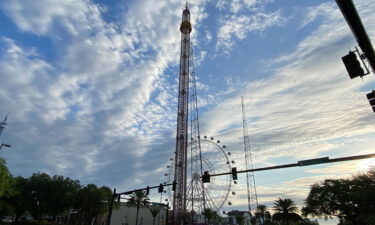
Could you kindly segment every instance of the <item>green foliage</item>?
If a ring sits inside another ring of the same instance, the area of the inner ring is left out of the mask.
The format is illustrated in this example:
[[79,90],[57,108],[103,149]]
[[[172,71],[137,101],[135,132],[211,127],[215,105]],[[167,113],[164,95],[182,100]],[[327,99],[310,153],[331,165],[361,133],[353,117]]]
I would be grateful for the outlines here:
[[302,211],[304,215],[310,215],[320,217],[329,217],[336,216],[341,220],[340,224],[353,224],[357,225],[368,224],[375,224],[375,169],[366,174],[362,174],[355,176],[351,179],[328,179],[323,182],[312,185],[310,192],[305,202],[305,207],[303,207]]
[[[11,191],[8,191],[0,197],[0,209],[1,214],[14,214],[16,222],[27,223],[18,220],[24,213],[29,212],[33,218],[37,219],[40,222],[26,222],[29,223],[41,223],[40,219],[48,217],[52,222],[58,214],[73,209],[78,212],[72,222],[82,225],[89,224],[99,215],[106,213],[112,197],[112,191],[107,187],[98,188],[95,184],[90,184],[85,187],[81,187],[80,182],[63,176],[55,176],[51,177],[45,173],[35,173],[29,178],[17,177],[10,180],[9,186]],[[2,160],[0,165],[5,166]]]
[[236,214],[235,217],[236,220],[239,225],[243,225],[245,220],[245,216],[244,218],[243,214]]
[[8,208],[11,213],[12,211],[14,215],[15,213],[15,221],[17,222],[20,216],[26,212],[30,207],[30,202],[29,200],[31,196],[30,195],[28,191],[28,179],[19,176],[13,179],[13,195],[9,196],[8,197],[3,199],[6,203]]
[[274,202],[274,206],[273,209],[275,212],[272,217],[272,220],[282,225],[286,225],[293,224],[300,222],[302,220],[301,216],[296,213],[298,210],[293,200],[287,198],[283,199],[280,198]]
[[271,216],[270,212],[269,212],[267,207],[264,205],[259,205],[256,214],[255,212],[255,217],[253,217],[257,219],[255,220],[259,220],[264,222],[262,223],[266,223],[266,221],[271,221]]
[[208,224],[216,217],[218,216],[216,211],[213,210],[209,208],[205,208],[207,209],[204,209],[203,214],[207,220]]
[[77,224],[87,225],[92,223],[96,217],[103,214],[107,212],[112,198],[112,192],[109,188],[104,186],[99,188],[93,184],[89,184],[83,188],[79,190],[74,200],[74,209],[77,210],[78,214],[74,223]]
[[138,207],[136,206],[143,207],[148,207],[149,203],[149,199],[145,191],[136,191],[138,192],[133,192],[128,200],[126,204],[127,207]]
[[12,195],[12,177],[6,165],[6,163],[4,159],[0,158],[0,198],[4,196],[8,196]]
[[319,225],[319,224],[315,219],[314,221],[310,220],[307,218],[303,218],[302,221],[299,222],[298,225]]

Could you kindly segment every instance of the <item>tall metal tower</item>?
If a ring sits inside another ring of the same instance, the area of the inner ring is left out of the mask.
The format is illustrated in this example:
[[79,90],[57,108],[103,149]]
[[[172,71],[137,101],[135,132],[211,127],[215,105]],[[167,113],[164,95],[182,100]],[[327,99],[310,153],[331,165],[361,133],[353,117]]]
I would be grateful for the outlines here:
[[[247,125],[247,121],[244,103],[243,96],[241,96],[242,111],[243,125],[244,146],[245,154],[245,160],[246,170],[253,169],[252,157],[251,152],[250,146],[250,142]],[[248,205],[248,211],[255,213],[253,214],[251,215],[255,215],[256,210],[258,209],[258,204],[256,188],[255,181],[255,177],[253,172],[249,172],[247,173],[246,174],[247,185]]]
[[0,122],[0,137],[3,131],[6,127],[7,125],[8,127],[7,120],[8,116],[10,112],[10,110],[2,122]]
[[187,160],[188,125],[189,79],[189,69],[190,47],[190,34],[192,30],[192,27],[190,23],[190,12],[186,3],[186,6],[182,14],[182,20],[180,28],[181,34],[181,44],[180,63],[179,86],[178,104],[177,121],[176,143],[175,160],[175,170],[174,179],[177,183],[173,198],[173,225],[182,225],[185,223],[186,201],[186,184],[187,166],[186,168]]
[[190,125],[191,131],[190,158],[191,178],[190,182],[187,187],[187,192],[189,200],[187,206],[191,213],[191,218],[192,224],[196,224],[197,220],[195,213],[202,214],[206,208],[206,199],[204,187],[203,183],[200,178],[203,173],[202,157],[200,136],[199,123],[198,108],[196,86],[196,79],[194,67],[194,60],[193,47],[191,47],[191,75],[190,80],[191,78],[190,113]]

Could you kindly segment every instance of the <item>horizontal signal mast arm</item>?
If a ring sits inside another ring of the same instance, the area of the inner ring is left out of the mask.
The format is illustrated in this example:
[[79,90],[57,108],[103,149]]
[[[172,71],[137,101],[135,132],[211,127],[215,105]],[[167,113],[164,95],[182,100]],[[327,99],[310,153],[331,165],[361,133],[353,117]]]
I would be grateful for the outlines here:
[[[135,192],[142,191],[144,191],[148,189],[152,189],[159,188],[160,184],[159,185],[146,187],[147,188],[136,189],[129,191],[118,193],[115,194],[117,195],[129,195]],[[165,187],[166,186],[170,186],[174,185],[174,183],[170,183],[168,184],[161,184]]]
[[[327,163],[332,163],[346,161],[357,160],[375,157],[375,153],[372,154],[360,155],[344,157],[329,159],[329,157],[317,158],[299,161],[296,163],[287,164],[275,166],[258,168],[246,170],[237,171],[237,173],[243,173],[261,171],[267,170],[280,169],[294,167],[308,166],[313,165]],[[209,174],[210,177],[226,175],[230,175],[233,173],[231,172],[227,172],[225,173],[213,174]]]

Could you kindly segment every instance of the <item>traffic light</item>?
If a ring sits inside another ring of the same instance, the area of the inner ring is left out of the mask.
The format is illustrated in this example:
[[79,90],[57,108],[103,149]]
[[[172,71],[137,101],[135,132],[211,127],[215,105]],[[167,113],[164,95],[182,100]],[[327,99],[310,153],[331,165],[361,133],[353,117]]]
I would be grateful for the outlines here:
[[117,201],[120,202],[121,196],[119,193],[117,196]]
[[158,193],[162,193],[164,190],[164,185],[162,184],[160,184],[158,188]]
[[176,186],[177,182],[175,181],[173,181],[172,190],[175,191],[176,191]]
[[202,182],[205,183],[209,183],[210,181],[210,175],[208,171],[205,171],[203,175],[202,176]]
[[355,77],[361,76],[361,77],[365,75],[363,68],[362,69],[360,61],[358,61],[356,53],[352,51],[349,51],[349,54],[341,58],[345,66],[347,71],[349,74],[350,79],[357,78]]
[[234,180],[238,180],[237,171],[236,167],[233,167],[232,170],[232,179]]
[[149,194],[150,189],[148,185],[146,188],[146,195],[150,195]]
[[375,92],[373,89],[373,91],[367,94],[367,97],[372,108],[373,112],[375,112]]

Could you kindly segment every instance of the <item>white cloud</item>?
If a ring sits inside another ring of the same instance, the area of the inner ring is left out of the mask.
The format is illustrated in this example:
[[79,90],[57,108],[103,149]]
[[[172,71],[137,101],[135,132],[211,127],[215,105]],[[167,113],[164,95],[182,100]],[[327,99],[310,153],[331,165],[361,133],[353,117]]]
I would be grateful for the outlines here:
[[268,13],[260,11],[256,11],[254,15],[233,15],[222,20],[223,25],[219,28],[217,36],[218,40],[217,45],[216,44],[217,49],[222,49],[227,52],[231,49],[234,44],[236,39],[241,40],[247,37],[250,32],[261,33],[268,28],[274,26],[282,26],[286,21],[284,17],[282,17],[280,10],[274,12]]

